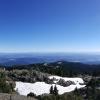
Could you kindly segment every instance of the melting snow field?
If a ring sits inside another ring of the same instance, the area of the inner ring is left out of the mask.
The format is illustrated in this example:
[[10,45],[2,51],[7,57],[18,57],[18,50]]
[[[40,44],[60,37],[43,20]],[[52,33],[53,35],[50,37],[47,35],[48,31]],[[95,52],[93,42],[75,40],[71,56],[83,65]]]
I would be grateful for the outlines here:
[[[15,90],[21,95],[27,96],[27,94],[29,94],[31,92],[35,93],[37,96],[39,95],[46,94],[44,93],[49,94],[49,92],[51,85],[55,86],[55,84],[48,84],[44,82],[29,83],[20,82],[16,82],[16,85]],[[74,85],[72,85],[65,87],[58,85],[56,85],[59,92],[59,94],[65,94],[63,93],[74,91],[77,87],[78,89],[81,88],[85,87],[85,85],[80,85],[80,83],[83,84],[84,83],[83,79],[79,78],[65,78],[57,76],[51,76],[48,78],[52,79],[53,78],[57,79],[56,82],[60,80],[58,79],[64,79],[66,81],[72,81],[76,84]]]

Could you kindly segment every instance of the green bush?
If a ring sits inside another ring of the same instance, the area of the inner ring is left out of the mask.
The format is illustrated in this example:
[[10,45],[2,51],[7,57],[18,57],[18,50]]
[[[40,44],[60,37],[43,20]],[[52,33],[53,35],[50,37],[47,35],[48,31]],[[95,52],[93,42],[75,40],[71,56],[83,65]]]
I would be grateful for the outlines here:
[[4,73],[0,72],[0,93],[10,93],[14,90],[13,89],[12,85],[8,82],[6,81],[6,77]]

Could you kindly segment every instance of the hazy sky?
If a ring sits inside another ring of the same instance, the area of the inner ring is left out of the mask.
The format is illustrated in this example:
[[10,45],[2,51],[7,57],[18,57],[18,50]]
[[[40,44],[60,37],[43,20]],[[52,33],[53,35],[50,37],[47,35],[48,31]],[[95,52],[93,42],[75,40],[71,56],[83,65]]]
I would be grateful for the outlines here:
[[100,0],[0,0],[0,52],[93,52],[100,51]]

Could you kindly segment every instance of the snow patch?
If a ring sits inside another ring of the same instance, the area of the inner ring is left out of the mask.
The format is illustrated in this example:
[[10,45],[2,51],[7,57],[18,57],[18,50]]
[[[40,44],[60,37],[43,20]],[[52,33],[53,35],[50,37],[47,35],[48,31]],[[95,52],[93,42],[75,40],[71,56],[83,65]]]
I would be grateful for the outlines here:
[[74,82],[76,84],[84,84],[84,82],[82,78],[70,78],[66,77],[54,76],[49,76],[49,79],[54,79],[54,83],[55,81],[56,83],[61,79],[63,79],[65,82],[70,81]]
[[[29,83],[21,82],[16,82],[16,85],[15,90],[21,95],[27,96],[27,93],[28,95],[31,91],[32,92],[38,96],[39,95],[45,94],[49,94],[50,87],[53,86],[54,88],[55,84],[48,84],[44,82]],[[85,85],[81,85],[79,84],[82,83],[83,84],[85,82],[80,78],[68,78],[64,77],[64,78],[63,77],[55,76],[51,76],[48,78],[53,79],[51,78],[55,78],[58,80],[56,82],[60,80],[61,79],[63,79],[66,81],[74,81],[75,83],[76,84],[65,87],[58,85],[56,85],[58,90],[58,92],[60,95],[66,93],[67,92],[71,92],[75,90],[77,87],[79,89],[85,87]]]

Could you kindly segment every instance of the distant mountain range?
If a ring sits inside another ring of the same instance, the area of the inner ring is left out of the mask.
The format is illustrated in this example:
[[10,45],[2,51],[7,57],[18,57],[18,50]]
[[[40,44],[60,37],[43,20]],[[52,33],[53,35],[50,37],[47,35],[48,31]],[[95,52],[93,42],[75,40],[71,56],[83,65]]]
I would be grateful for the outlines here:
[[3,65],[8,65],[6,66],[15,65],[20,65],[38,63],[43,63],[48,62],[46,63],[50,62],[61,61],[59,60],[74,62],[80,62],[86,64],[100,64],[100,55],[98,54],[87,54],[71,53],[43,53],[45,54],[41,53],[1,53],[0,56],[0,64]]

